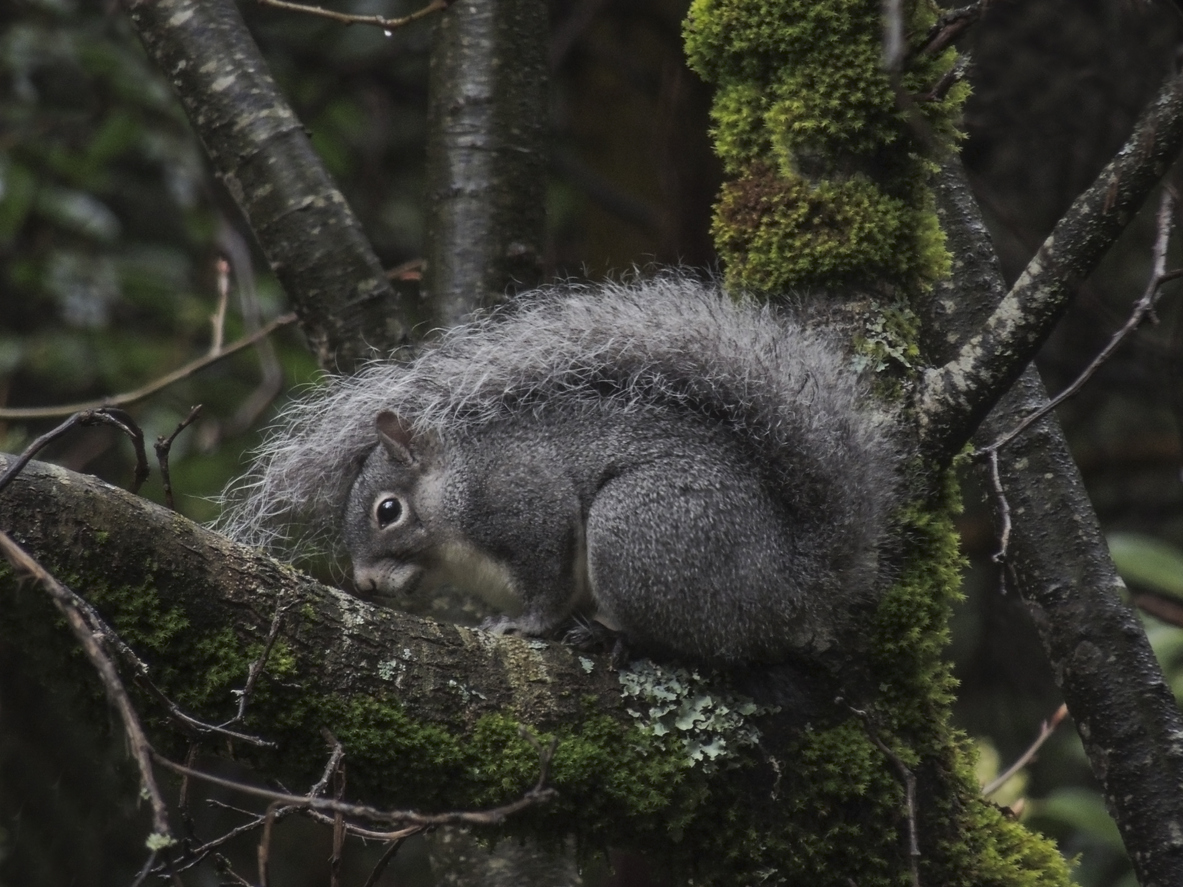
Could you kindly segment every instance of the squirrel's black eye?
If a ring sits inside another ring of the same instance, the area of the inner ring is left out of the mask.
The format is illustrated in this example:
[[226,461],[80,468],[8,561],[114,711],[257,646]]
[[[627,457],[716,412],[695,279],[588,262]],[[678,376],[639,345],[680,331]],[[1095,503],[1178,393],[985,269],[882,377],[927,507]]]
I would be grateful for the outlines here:
[[375,508],[375,515],[379,528],[384,528],[398,521],[402,514],[403,509],[402,504],[398,498],[392,496],[381,499],[377,504]]

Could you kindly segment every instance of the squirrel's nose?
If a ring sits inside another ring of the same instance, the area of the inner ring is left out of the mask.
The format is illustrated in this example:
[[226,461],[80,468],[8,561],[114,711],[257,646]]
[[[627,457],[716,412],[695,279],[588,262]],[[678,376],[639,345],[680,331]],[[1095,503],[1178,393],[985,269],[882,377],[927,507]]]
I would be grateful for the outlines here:
[[364,567],[356,567],[353,574],[354,584],[359,591],[366,592],[372,592],[377,590],[380,586],[380,578],[377,574],[377,571],[372,568]]

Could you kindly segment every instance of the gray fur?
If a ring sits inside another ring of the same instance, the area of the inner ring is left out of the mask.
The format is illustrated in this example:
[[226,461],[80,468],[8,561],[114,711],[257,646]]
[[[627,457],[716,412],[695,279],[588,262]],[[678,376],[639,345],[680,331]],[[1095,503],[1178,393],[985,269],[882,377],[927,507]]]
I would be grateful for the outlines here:
[[[244,542],[280,548],[335,536],[342,523],[360,587],[405,594],[439,581],[458,581],[517,605],[501,627],[527,634],[550,634],[576,611],[597,614],[644,648],[718,662],[774,661],[832,646],[848,611],[872,598],[889,511],[897,499],[899,460],[888,417],[873,408],[843,351],[825,336],[765,307],[729,300],[711,287],[678,275],[626,285],[563,286],[531,294],[517,309],[455,329],[409,364],[374,363],[353,377],[334,380],[287,408],[246,477],[228,490],[221,529]],[[373,517],[375,503],[394,491],[409,513],[404,521],[381,530]],[[395,439],[380,446],[376,417],[385,410],[396,414]]]

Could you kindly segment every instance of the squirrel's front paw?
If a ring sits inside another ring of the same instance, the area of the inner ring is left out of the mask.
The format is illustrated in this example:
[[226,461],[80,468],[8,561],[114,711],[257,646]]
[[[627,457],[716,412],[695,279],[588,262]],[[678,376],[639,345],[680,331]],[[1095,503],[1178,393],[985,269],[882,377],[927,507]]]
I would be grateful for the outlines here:
[[596,653],[610,653],[612,668],[618,668],[626,664],[630,656],[625,635],[621,632],[604,625],[598,621],[585,619],[576,619],[573,625],[569,627],[563,638],[564,642],[583,652]]

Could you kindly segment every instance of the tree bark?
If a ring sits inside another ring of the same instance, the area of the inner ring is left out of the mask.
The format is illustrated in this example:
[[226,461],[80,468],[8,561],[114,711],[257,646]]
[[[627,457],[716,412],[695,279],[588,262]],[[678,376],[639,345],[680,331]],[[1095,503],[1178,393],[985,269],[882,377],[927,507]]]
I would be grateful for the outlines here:
[[278,279],[293,302],[310,345],[323,370],[349,372],[374,353],[387,354],[409,343],[406,306],[392,287],[359,224],[310,144],[309,136],[279,92],[232,0],[123,0],[130,19],[151,58],[171,82],[218,175],[237,202]]
[[[558,738],[548,784],[559,792],[556,801],[518,813],[504,830],[554,841],[557,835],[579,834],[593,846],[641,847],[683,872],[733,868],[745,873],[770,864],[769,858],[727,859],[717,818],[722,811],[767,841],[776,821],[756,810],[774,778],[766,752],[755,744],[761,734],[749,718],[735,716],[724,727],[689,724],[660,732],[651,728],[679,706],[739,706],[699,679],[642,666],[616,672],[602,657],[582,655],[565,645],[490,634],[370,605],[209,531],[164,508],[89,477],[33,461],[0,495],[0,525],[60,580],[87,599],[149,666],[149,678],[189,715],[217,724],[234,714],[240,689],[277,613],[282,614],[279,639],[250,698],[245,722],[234,728],[277,744],[269,749],[212,737],[208,743],[300,793],[316,780],[328,759],[321,731],[327,727],[345,748],[351,797],[381,807],[435,811],[491,807],[518,799],[538,778],[539,754],[518,732],[523,725],[542,739]],[[54,614],[34,584],[21,587],[8,566],[0,562],[0,661],[22,662],[22,680],[41,686],[94,684],[64,632],[50,632]],[[181,760],[191,735],[171,722],[151,695],[139,693],[137,705],[156,749]],[[93,725],[107,723],[107,714],[94,694],[72,716]],[[725,748],[722,758],[691,752],[692,747]],[[0,454],[0,472],[14,459]]]
[[[1183,720],[1136,613],[1121,599],[1125,586],[1117,574],[1079,474],[1054,415],[1048,415],[1000,453],[999,471],[1012,522],[1009,563],[1039,632],[1046,653],[1142,887],[1166,887],[1183,883]],[[937,353],[954,352],[980,328],[981,316],[1002,300],[1007,290],[984,224],[957,161],[946,162],[937,189],[939,208],[957,263],[948,286],[934,298],[926,321]],[[1047,403],[1047,394],[1034,367],[1029,365],[1013,388],[983,422],[974,439],[985,446]],[[979,469],[984,487],[991,487],[988,467]]]
[[453,326],[479,307],[488,307],[504,300],[507,286],[525,290],[541,282],[545,226],[548,114],[546,77],[547,11],[543,0],[456,0],[438,21],[433,48],[429,84],[427,191],[427,264],[423,287],[438,326]]
[[[1182,72],[1168,79],[1140,118],[1126,144],[1060,220],[1013,287],[1002,299],[990,303],[993,311],[973,327],[973,331],[943,365],[926,373],[917,396],[917,412],[925,453],[937,461],[948,461],[965,443],[986,414],[1019,377],[1060,318],[1075,291],[1121,234],[1183,147],[1183,76]],[[966,289],[958,297],[973,298]]]

